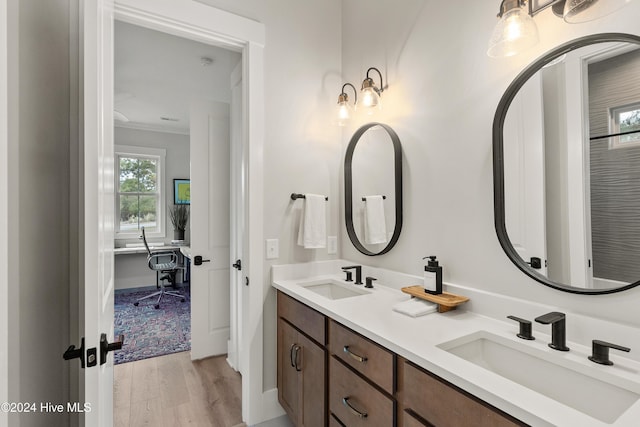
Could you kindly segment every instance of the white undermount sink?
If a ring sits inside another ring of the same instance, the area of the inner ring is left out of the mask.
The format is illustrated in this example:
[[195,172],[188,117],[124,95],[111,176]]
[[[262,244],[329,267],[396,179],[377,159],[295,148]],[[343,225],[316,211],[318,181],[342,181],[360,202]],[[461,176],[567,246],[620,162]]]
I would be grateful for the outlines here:
[[319,280],[299,283],[299,285],[317,294],[329,299],[335,300],[353,297],[370,293],[362,288],[362,286],[356,287],[356,285],[346,285],[338,281],[328,279],[326,280]]
[[606,423],[612,423],[630,408],[640,397],[640,384],[611,374],[606,371],[611,367],[598,365],[589,366],[566,358],[561,354],[553,354],[554,350],[549,351],[540,349],[484,331],[481,331],[438,345],[439,348],[514,382]]

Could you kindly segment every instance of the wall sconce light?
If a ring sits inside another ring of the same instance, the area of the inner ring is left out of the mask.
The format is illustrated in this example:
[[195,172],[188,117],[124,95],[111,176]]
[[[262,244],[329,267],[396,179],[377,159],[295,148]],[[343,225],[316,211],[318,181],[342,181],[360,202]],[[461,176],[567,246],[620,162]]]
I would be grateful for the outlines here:
[[[350,119],[353,115],[357,102],[357,92],[354,86],[349,83],[345,83],[342,87],[341,93],[338,98],[337,107],[337,122],[338,126],[345,126]],[[345,92],[345,86],[350,86],[354,92],[354,98],[355,96],[353,107],[349,104],[349,100],[348,96]]]
[[[495,27],[490,40],[487,54],[491,57],[506,57],[514,55],[537,43],[538,39],[537,27],[532,17],[551,6],[555,15],[562,18],[568,23],[581,23],[600,18],[609,14],[632,2],[634,0],[501,0],[499,15],[500,20]],[[528,10],[524,9],[528,3]]]
[[566,23],[583,23],[603,17],[612,13],[632,2],[634,0],[566,0],[566,1],[557,1],[558,4],[564,3],[562,16]]
[[500,5],[500,9],[498,16],[500,19],[494,29],[489,42],[489,47],[487,53],[489,57],[505,57],[512,56],[534,45],[538,42],[538,34],[537,27],[531,16],[530,17],[525,9],[526,0],[503,0]]
[[[361,102],[364,107],[367,114],[373,114],[377,110],[381,109],[380,95],[385,89],[381,72],[376,67],[372,67],[367,70],[366,77],[362,83],[361,92]],[[375,83],[369,76],[369,71],[375,70],[379,74],[380,80],[380,88],[376,87]]]

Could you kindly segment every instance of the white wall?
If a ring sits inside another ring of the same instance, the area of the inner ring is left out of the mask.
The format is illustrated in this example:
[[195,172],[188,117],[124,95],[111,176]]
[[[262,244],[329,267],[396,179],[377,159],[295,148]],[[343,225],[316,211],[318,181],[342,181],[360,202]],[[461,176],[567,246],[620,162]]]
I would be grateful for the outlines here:
[[[7,371],[8,371],[8,348],[9,326],[8,307],[9,277],[8,270],[9,236],[8,218],[9,204],[7,198],[1,195],[8,195],[8,163],[9,143],[7,122],[8,118],[8,86],[7,81],[8,59],[8,27],[7,16],[8,8],[6,0],[0,0],[0,197],[0,334],[0,373],[4,374],[0,378],[0,401],[7,402],[9,397],[8,391],[9,387]],[[0,412],[0,426],[4,427],[8,425],[8,414]]]
[[[349,81],[359,84],[369,66],[378,66],[388,79],[389,89],[383,94],[384,108],[381,120],[394,128],[402,141],[405,161],[404,228],[397,246],[387,255],[371,258],[359,254],[349,242],[344,229],[341,235],[342,257],[412,274],[421,274],[424,255],[437,255],[443,265],[445,281],[557,306],[564,310],[640,326],[640,319],[636,314],[640,288],[613,295],[583,296],[560,292],[541,285],[522,274],[503,253],[495,234],[493,222],[492,152],[492,122],[497,105],[505,89],[524,67],[555,46],[581,36],[599,32],[625,32],[640,35],[640,3],[633,3],[620,12],[591,23],[570,25],[557,18],[548,10],[535,17],[541,40],[535,47],[512,58],[492,59],[486,55],[487,43],[496,19],[499,1],[462,1],[380,0],[371,8],[367,0],[350,0],[343,3],[343,76]],[[345,148],[350,135],[359,123],[344,132],[342,140]],[[367,25],[377,31],[365,31]]]
[[264,234],[266,239],[279,238],[279,259],[265,261],[263,278],[250,278],[252,284],[260,282],[264,290],[264,375],[263,389],[268,390],[276,387],[276,335],[275,292],[270,286],[270,265],[332,258],[325,249],[302,249],[296,245],[297,232],[302,201],[292,202],[289,197],[292,192],[326,194],[329,198],[328,235],[337,236],[340,232],[339,210],[341,194],[339,186],[339,164],[341,153],[340,131],[332,122],[332,114],[343,82],[340,74],[341,64],[341,0],[298,1],[294,0],[274,0],[267,2],[259,0],[201,0],[201,2],[263,22],[266,28],[265,67],[264,211]]
[[292,201],[289,197],[292,192],[326,194],[329,198],[328,236],[337,236],[340,231],[339,210],[341,195],[339,185],[340,132],[332,122],[332,115],[342,83],[340,57],[340,44],[341,36],[338,24],[341,18],[340,0],[322,0],[302,2],[294,0],[269,1],[261,20],[266,26],[265,69],[265,97],[267,101],[264,152],[264,234],[266,239],[277,238],[280,243],[280,259],[265,261],[263,283],[265,291],[264,318],[264,391],[276,387],[276,297],[270,281],[270,265],[332,258],[325,249],[303,249],[296,245],[302,201]]
[[[1,195],[8,198],[11,250],[8,255],[9,285],[8,323],[9,389],[8,402],[65,402],[69,400],[69,363],[61,358],[69,342],[69,219],[69,147],[70,133],[69,0],[39,1],[9,0],[8,27],[9,60],[8,65],[8,123],[9,133],[8,174],[10,193]],[[39,412],[18,418],[16,414],[9,415],[10,426],[62,426],[70,424],[68,414],[54,415]]]

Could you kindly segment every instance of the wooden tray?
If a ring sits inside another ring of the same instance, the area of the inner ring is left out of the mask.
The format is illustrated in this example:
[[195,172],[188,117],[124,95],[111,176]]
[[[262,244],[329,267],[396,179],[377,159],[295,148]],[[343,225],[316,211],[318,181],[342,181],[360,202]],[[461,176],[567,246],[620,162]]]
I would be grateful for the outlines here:
[[438,312],[441,313],[449,311],[454,309],[458,306],[468,301],[468,297],[461,296],[445,292],[439,295],[435,295],[427,293],[422,285],[415,285],[412,286],[401,288],[402,292],[438,304]]

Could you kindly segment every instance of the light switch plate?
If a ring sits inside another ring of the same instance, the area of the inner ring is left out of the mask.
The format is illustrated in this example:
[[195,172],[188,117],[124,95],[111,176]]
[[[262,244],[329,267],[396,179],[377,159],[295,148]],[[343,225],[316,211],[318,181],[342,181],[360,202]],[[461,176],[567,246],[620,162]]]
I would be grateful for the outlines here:
[[267,239],[266,242],[266,259],[277,259],[279,256],[279,240],[277,239]]
[[337,253],[337,237],[335,236],[328,236],[328,254],[332,255]]

